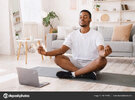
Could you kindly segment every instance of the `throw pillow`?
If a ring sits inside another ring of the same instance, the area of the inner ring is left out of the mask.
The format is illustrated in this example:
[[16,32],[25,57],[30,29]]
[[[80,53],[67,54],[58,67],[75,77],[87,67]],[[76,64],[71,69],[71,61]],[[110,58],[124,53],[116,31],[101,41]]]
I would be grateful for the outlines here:
[[132,27],[132,24],[128,24],[130,25],[122,25],[114,27],[112,38],[112,41],[129,41],[129,39]]

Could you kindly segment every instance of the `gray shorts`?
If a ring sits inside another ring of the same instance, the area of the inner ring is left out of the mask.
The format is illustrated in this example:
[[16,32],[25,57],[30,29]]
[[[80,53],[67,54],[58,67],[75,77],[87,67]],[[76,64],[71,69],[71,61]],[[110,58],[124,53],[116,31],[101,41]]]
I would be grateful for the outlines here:
[[69,57],[70,60],[72,64],[79,68],[82,68],[89,64],[92,60],[84,60],[78,59],[74,59],[71,57]]

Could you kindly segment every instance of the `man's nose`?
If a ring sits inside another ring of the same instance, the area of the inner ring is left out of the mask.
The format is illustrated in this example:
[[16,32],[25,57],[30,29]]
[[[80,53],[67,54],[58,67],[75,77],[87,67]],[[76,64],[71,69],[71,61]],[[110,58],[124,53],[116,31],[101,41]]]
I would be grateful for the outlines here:
[[84,18],[79,19],[82,21],[84,21]]

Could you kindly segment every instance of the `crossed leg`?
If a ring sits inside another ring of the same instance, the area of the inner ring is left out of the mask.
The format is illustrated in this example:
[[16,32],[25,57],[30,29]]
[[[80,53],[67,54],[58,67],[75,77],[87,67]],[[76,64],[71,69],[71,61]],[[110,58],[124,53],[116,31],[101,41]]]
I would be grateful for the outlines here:
[[91,72],[95,71],[95,72],[100,70],[104,68],[107,63],[107,62],[106,58],[100,57],[99,57],[93,61],[91,62],[87,65],[82,68],[78,69],[80,68],[77,68],[77,66],[73,65],[68,57],[63,55],[57,55],[59,56],[55,56],[55,63],[62,68],[69,71],[74,72],[75,72],[75,76],[77,76]]

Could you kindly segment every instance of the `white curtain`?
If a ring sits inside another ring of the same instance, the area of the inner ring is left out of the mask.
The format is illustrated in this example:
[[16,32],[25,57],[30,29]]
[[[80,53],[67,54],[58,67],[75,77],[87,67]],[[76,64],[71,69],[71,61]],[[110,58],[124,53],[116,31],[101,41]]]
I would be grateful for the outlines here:
[[41,0],[20,0],[21,11],[22,15],[22,21],[25,22],[34,22],[41,23],[42,21],[41,17],[42,9],[41,4]]
[[[44,29],[43,31],[42,22],[42,9],[41,0],[20,0],[20,5],[22,18],[23,26],[23,30],[24,34],[23,32],[23,37],[28,36],[26,37],[30,37],[30,35],[32,35],[38,37],[42,37],[43,35]],[[37,23],[35,24],[31,24],[32,23]],[[29,22],[30,24],[28,24]]]
[[23,30],[24,28],[23,33],[24,34],[23,37],[28,38],[32,38],[30,37],[34,38],[38,38],[38,31],[39,27],[38,29],[38,23],[32,23],[34,22],[29,23],[31,22],[27,23],[25,22],[23,25]]

